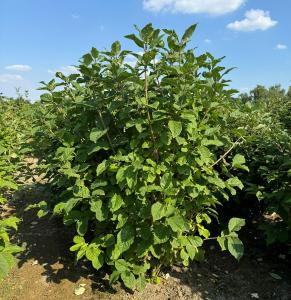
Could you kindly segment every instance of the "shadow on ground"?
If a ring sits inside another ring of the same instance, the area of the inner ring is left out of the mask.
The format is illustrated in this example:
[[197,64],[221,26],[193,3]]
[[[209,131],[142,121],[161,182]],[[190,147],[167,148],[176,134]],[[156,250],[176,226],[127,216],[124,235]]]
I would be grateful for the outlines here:
[[[32,184],[24,187],[21,191],[17,192],[9,204],[8,213],[17,215],[23,220],[14,239],[17,243],[25,246],[25,250],[19,255],[18,269],[14,270],[5,285],[11,287],[3,296],[0,289],[0,299],[8,300],[13,299],[26,299],[30,300],[39,299],[96,299],[145,299],[149,298],[158,300],[169,299],[225,300],[238,299],[266,299],[291,300],[290,270],[291,266],[288,257],[263,257],[258,252],[248,252],[239,264],[226,253],[222,253],[216,245],[210,244],[206,252],[206,261],[202,263],[192,263],[190,267],[186,268],[178,266],[163,270],[164,274],[160,284],[149,284],[143,293],[131,293],[118,285],[115,289],[109,287],[107,271],[94,272],[90,264],[84,263],[74,264],[74,255],[69,251],[74,233],[73,228],[63,226],[61,219],[46,216],[40,219],[36,216],[36,210],[25,211],[26,206],[51,198],[46,185],[41,184]],[[86,292],[81,296],[74,296],[74,289],[81,283],[86,284]],[[270,276],[270,272],[277,274],[283,279],[277,280]]]
[[50,199],[50,194],[46,185],[40,184],[32,184],[23,187],[20,191],[15,194],[9,205],[9,214],[14,214],[22,220],[18,230],[14,237],[15,243],[22,245],[26,248],[18,257],[18,267],[21,268],[24,264],[29,263],[42,266],[44,270],[42,274],[47,282],[58,284],[65,280],[76,283],[82,278],[87,278],[93,281],[92,285],[101,290],[110,290],[103,278],[106,274],[101,272],[96,276],[90,266],[85,263],[74,263],[75,255],[68,250],[72,244],[72,240],[75,233],[73,228],[63,225],[61,218],[54,217],[47,215],[41,218],[37,217],[37,209],[26,210],[26,206]]

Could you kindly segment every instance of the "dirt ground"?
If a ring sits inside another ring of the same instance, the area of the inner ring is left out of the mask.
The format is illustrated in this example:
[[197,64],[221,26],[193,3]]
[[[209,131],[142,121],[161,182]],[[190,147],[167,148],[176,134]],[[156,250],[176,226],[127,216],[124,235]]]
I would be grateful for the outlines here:
[[[206,261],[202,263],[193,262],[189,268],[177,266],[163,270],[163,277],[160,284],[148,284],[144,292],[140,293],[132,293],[119,285],[111,289],[108,285],[108,277],[104,271],[97,272],[85,263],[74,264],[74,256],[68,250],[71,243],[72,234],[69,228],[63,226],[61,221],[55,218],[45,217],[39,220],[34,211],[24,211],[25,206],[29,203],[38,202],[49,196],[41,185],[37,186],[32,185],[24,191],[18,193],[8,205],[0,209],[0,216],[15,214],[23,219],[17,234],[13,237],[17,242],[25,246],[25,250],[18,258],[18,264],[4,281],[0,282],[0,300],[40,300],[109,299],[117,300],[130,299],[135,300],[140,299],[163,300],[169,299],[196,300],[230,300],[259,299],[291,300],[291,260],[286,253],[267,251],[254,247],[257,238],[254,234],[249,235],[251,247],[246,247],[246,254],[238,264],[228,253],[221,252],[215,244],[209,244],[206,253]],[[85,292],[80,296],[75,295],[75,289],[81,286],[85,288]]]

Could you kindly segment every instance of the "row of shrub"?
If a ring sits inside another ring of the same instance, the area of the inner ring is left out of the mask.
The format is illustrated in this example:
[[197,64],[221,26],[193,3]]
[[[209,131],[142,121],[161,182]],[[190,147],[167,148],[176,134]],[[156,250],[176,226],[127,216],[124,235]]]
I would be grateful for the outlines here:
[[[0,180],[0,205],[3,206],[10,198],[11,200],[12,193],[18,189],[17,179],[19,172],[24,172],[22,158],[24,150],[23,146],[26,140],[26,136],[25,133],[31,125],[29,122],[29,117],[33,112],[31,109],[31,104],[21,97],[17,99],[6,98],[0,95]],[[13,254],[20,252],[22,249],[10,242],[10,230],[12,229],[17,230],[17,224],[21,221],[14,216],[6,217],[0,206],[0,280],[6,275],[15,263],[15,260]]]
[[263,222],[259,227],[264,231],[267,244],[279,243],[287,245],[291,252],[291,87],[287,93],[279,86],[274,86],[268,89],[258,86],[248,94],[240,95],[240,99],[236,99],[232,104],[238,108],[239,113],[231,117],[229,124],[234,127],[241,128],[243,133],[244,141],[237,149],[238,152],[243,154],[246,159],[248,167],[251,171],[244,173],[241,179],[245,185],[245,189],[238,199],[238,202],[241,207],[245,207],[245,200],[252,199],[248,201],[244,212],[249,212],[255,205],[257,208],[257,213],[265,214],[271,217],[272,222]]

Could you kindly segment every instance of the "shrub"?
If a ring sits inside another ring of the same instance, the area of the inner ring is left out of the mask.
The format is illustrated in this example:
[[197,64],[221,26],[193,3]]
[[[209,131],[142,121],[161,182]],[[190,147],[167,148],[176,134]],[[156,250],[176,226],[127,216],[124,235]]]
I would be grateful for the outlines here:
[[[202,241],[211,239],[207,224],[217,218],[216,207],[243,186],[238,177],[232,175],[232,169],[245,168],[244,159],[240,154],[234,157],[232,164],[226,163],[225,156],[233,147],[232,135],[223,135],[221,128],[227,120],[227,109],[225,105],[234,91],[226,89],[227,83],[222,76],[230,71],[218,65],[222,59],[215,59],[209,52],[198,56],[187,45],[196,26],[189,27],[180,40],[175,31],[154,29],[151,24],[137,30],[139,35],[131,34],[127,36],[142,52],[123,51],[119,42],[114,42],[109,51],[100,52],[95,48],[84,55],[78,68],[79,74],[65,75],[59,72],[55,74],[60,81],[54,79],[47,83],[41,82],[46,93],[41,96],[38,125],[34,130],[35,148],[42,159],[50,184],[56,196],[50,203],[40,203],[43,214],[51,207],[55,215],[63,215],[64,224],[76,226],[76,234],[71,251],[77,252],[77,260],[86,257],[97,270],[106,264],[111,269],[110,284],[121,278],[127,288],[140,289],[145,285],[147,273],[157,274],[160,266],[181,262],[186,266],[193,259],[199,260],[203,257]],[[236,233],[244,224],[244,220],[233,218],[218,240],[223,250],[227,249],[238,259],[242,256],[243,246]]]
[[[264,91],[264,97],[257,97],[248,102],[243,103],[238,100],[234,102],[236,110],[230,117],[228,130],[231,125],[238,130],[244,139],[244,143],[238,146],[236,150],[245,156],[250,172],[241,174],[240,178],[246,187],[245,191],[245,195],[241,195],[241,201],[239,205],[245,205],[244,199],[253,195],[258,199],[252,203],[254,204],[259,201],[261,212],[269,214],[276,213],[278,219],[274,222],[267,222],[259,227],[265,232],[267,244],[280,243],[290,245],[291,241],[291,187],[290,183],[291,169],[291,144],[289,114],[291,103],[291,98],[286,97],[284,92],[277,87],[272,87],[268,90],[259,86],[255,91]],[[253,206],[244,207],[249,211]],[[258,95],[261,93],[252,93]]]
[[[0,100],[0,112],[1,116],[0,123],[0,205],[3,205],[7,200],[7,196],[10,196],[11,191],[15,191],[18,187],[15,181],[15,175],[18,169],[19,163],[20,163],[19,158],[20,145],[22,141],[21,130],[20,124],[21,124],[23,118],[18,115],[21,111],[23,103],[1,97]],[[15,217],[0,219],[0,279],[7,275],[8,272],[15,262],[13,254],[21,251],[21,248],[12,244],[9,237],[9,228],[17,229],[17,224],[20,220]],[[2,218],[2,212],[0,209],[0,214]]]

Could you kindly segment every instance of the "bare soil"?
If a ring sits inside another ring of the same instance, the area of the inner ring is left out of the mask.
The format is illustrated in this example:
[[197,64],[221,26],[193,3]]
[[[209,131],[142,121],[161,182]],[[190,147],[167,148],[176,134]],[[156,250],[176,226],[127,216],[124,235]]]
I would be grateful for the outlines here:
[[[139,299],[162,300],[170,299],[193,300],[230,300],[259,299],[291,300],[291,261],[290,256],[277,250],[273,252],[263,251],[260,247],[256,248],[257,238],[254,234],[248,234],[246,253],[242,260],[238,263],[227,253],[221,252],[215,244],[209,244],[206,253],[206,260],[202,263],[194,262],[187,268],[175,265],[168,269],[163,270],[163,277],[160,284],[148,284],[144,292],[140,293],[136,292],[132,293],[119,284],[112,288],[108,284],[108,276],[105,270],[98,272],[94,271],[89,264],[85,263],[74,264],[74,255],[69,250],[73,234],[69,227],[64,227],[61,220],[47,216],[41,219],[36,216],[35,211],[25,211],[24,209],[28,203],[38,202],[50,196],[40,184],[32,184],[14,197],[7,206],[0,208],[0,216],[15,214],[23,220],[17,233],[14,237],[15,241],[25,246],[25,251],[19,255],[17,265],[6,279],[0,283],[0,300],[43,300],[108,299],[117,300],[130,299],[135,300]],[[74,292],[82,284],[86,291],[77,297]],[[269,273],[280,275],[281,279],[274,279]]]

